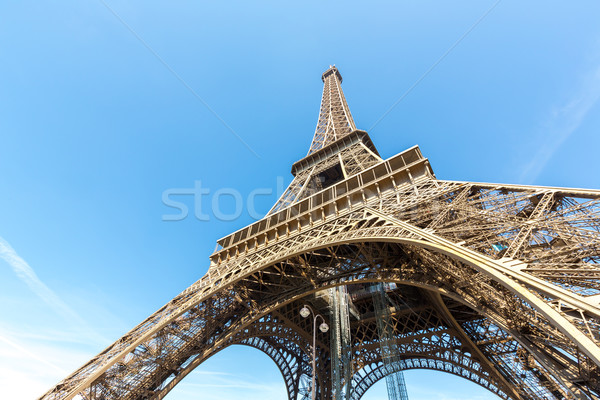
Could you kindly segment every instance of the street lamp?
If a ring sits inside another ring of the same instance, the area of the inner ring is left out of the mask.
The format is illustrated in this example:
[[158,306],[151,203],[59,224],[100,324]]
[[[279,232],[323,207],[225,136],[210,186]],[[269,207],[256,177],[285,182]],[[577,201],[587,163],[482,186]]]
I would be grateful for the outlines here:
[[312,379],[311,396],[312,400],[316,400],[316,329],[317,319],[321,318],[322,322],[319,326],[319,330],[325,334],[329,329],[329,327],[322,316],[314,312],[310,306],[304,305],[300,311],[301,317],[306,318],[312,313],[314,317],[313,320],[313,334],[312,357]]

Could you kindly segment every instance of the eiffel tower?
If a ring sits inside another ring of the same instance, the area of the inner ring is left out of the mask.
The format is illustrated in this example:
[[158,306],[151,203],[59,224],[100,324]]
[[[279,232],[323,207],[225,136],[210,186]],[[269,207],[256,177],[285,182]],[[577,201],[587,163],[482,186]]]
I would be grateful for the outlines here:
[[[186,376],[211,356],[233,344],[247,345],[265,352],[281,370],[290,400],[302,399],[312,390],[318,399],[359,399],[378,380],[409,369],[432,369],[457,375],[478,384],[504,399],[600,399],[600,190],[577,189],[437,180],[429,163],[417,145],[384,161],[366,131],[357,130],[341,88],[342,78],[336,67],[330,67],[322,76],[324,87],[316,132],[308,154],[292,166],[293,182],[264,218],[219,240],[207,273],[163,307],[43,395],[42,399],[162,399]],[[305,304],[321,315],[332,328],[328,334],[316,331],[315,386],[311,386],[313,321],[299,314]]]

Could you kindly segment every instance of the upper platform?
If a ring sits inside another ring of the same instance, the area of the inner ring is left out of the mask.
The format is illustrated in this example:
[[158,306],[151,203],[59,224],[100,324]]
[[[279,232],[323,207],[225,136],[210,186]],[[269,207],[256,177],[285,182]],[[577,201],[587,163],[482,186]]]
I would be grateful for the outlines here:
[[293,164],[291,172],[295,176],[299,173],[327,159],[332,155],[339,153],[345,149],[349,148],[355,144],[361,142],[370,150],[379,157],[379,153],[378,152],[366,131],[356,130],[349,134],[310,154]]

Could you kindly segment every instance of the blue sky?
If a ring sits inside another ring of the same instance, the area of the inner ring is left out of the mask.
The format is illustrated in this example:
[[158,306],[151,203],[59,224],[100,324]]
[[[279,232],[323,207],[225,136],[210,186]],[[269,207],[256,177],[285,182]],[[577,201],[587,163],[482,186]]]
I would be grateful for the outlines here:
[[[497,1],[305,2],[300,3],[258,2],[59,1],[0,1],[0,359],[0,386],[10,399],[29,399],[39,395],[203,275],[217,239],[254,221],[245,204],[240,216],[228,221],[216,216],[235,213],[233,197],[216,195],[219,190],[236,191],[244,201],[256,189],[273,194],[257,197],[256,211],[265,213],[276,199],[278,179],[288,184],[290,165],[306,154],[317,120],[322,85],[320,74],[334,62],[344,77],[343,87],[357,126],[368,131],[383,157],[389,157],[418,143],[440,179],[600,188],[597,160],[600,122],[600,5],[595,1]],[[214,357],[178,386],[168,399],[284,399],[283,379],[268,358],[256,350],[235,346]],[[465,380],[426,371],[408,371],[406,377],[411,399],[494,399],[492,395]],[[177,211],[161,202],[164,191],[193,188],[197,181],[209,191],[199,211],[189,196],[175,196],[189,208],[189,216],[181,221],[164,221]],[[364,397],[369,400],[385,398],[385,385],[379,383]],[[210,216],[206,222],[194,218],[194,211]]]

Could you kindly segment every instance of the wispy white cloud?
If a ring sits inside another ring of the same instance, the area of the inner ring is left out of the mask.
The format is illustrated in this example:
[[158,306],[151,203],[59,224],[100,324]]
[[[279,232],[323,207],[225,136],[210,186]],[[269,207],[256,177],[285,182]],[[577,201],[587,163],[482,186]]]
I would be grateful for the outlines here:
[[[48,390],[51,384],[45,381],[41,375],[29,369],[25,372],[20,368],[15,368],[11,366],[6,366],[0,365],[0,384],[2,388],[2,392],[3,398],[14,400],[28,400],[40,397],[44,392]],[[33,365],[38,365],[29,361]]]
[[173,398],[180,400],[194,399],[199,398],[200,392],[203,399],[212,400],[231,400],[240,398],[240,394],[243,393],[243,398],[247,400],[277,400],[286,397],[286,391],[283,379],[274,382],[272,379],[254,380],[244,374],[240,374],[217,371],[197,370],[188,377],[176,388],[172,394]]
[[0,237],[0,265],[7,264],[18,279],[24,283],[46,306],[66,321],[48,325],[41,325],[35,314],[19,319],[17,324],[6,319],[0,322],[0,385],[4,397],[17,400],[24,400],[38,397],[93,355],[97,350],[98,345],[105,345],[108,341],[88,325],[79,314],[67,304],[50,288],[41,280],[34,270],[15,250],[6,240]]
[[580,126],[585,119],[589,112],[600,99],[600,67],[598,67],[583,78],[580,86],[575,95],[561,107],[554,110],[546,123],[544,128],[543,139],[539,148],[531,160],[526,164],[521,173],[520,180],[523,183],[533,183],[545,168],[548,163],[563,144]]
[[18,278],[26,284],[34,294],[35,294],[46,304],[59,315],[79,328],[87,337],[102,343],[107,343],[106,339],[88,326],[88,325],[77,313],[56,295],[47,285],[43,283],[29,264],[21,257],[17,253],[6,240],[0,237],[0,258],[4,260],[12,269]]
[[[187,384],[188,387],[199,388],[221,388],[242,389],[251,390],[259,392],[268,392],[273,389],[274,383],[270,382],[259,382],[250,380],[250,377],[221,371],[214,371],[200,370],[193,373],[198,379]],[[277,382],[276,384],[279,389],[283,382]]]
[[68,372],[79,366],[92,355],[92,350],[76,349],[67,343],[54,343],[47,344],[43,341],[35,341],[24,339],[22,333],[5,331],[0,328],[0,386],[3,398],[14,400],[25,400],[39,397],[53,385],[66,376]]
[[[496,400],[500,397],[482,388],[477,388],[477,390],[485,393],[477,394],[470,393],[467,395],[466,393],[461,395],[453,391],[454,393],[448,393],[449,390],[441,385],[439,386],[428,386],[430,387],[412,385],[408,385],[407,391],[411,400],[423,400],[427,399],[448,400]],[[472,382],[465,381],[470,385]],[[461,377],[456,379],[462,379]]]
[[197,376],[234,376],[234,374],[228,372],[220,371],[214,371],[200,370],[196,370],[192,373]]
[[269,391],[273,386],[269,384],[253,382],[241,379],[240,377],[232,376],[231,375],[231,379],[215,379],[214,377],[208,382],[195,383],[191,383],[186,386],[193,387],[198,389],[209,388],[219,388],[223,389],[227,388],[232,389],[243,389],[259,391]]
[[66,326],[66,324],[58,323],[54,326],[46,325],[32,318],[30,323],[19,322],[18,325],[10,321],[0,321],[0,335],[6,337],[18,338],[20,342],[37,343],[44,343],[48,345],[56,344],[58,347],[67,344],[72,345],[97,347],[104,345],[91,340],[83,334],[80,327],[76,326]]
[[[442,400],[497,400],[500,398],[491,392],[461,377],[444,372],[428,370],[410,370],[405,372],[407,383],[407,392],[411,400],[427,400],[431,399]],[[382,380],[377,383],[380,393],[373,393],[375,386],[368,390],[363,399],[366,400],[372,400],[382,397],[377,394],[387,394],[385,380]],[[463,387],[462,390],[457,390],[457,381]],[[411,380],[416,377],[417,384]],[[436,382],[436,384],[431,384],[431,382]]]
[[5,343],[10,347],[18,351],[21,355],[26,357],[30,359],[41,363],[47,366],[56,370],[61,373],[66,374],[67,371],[51,362],[40,356],[34,353],[22,346],[16,343],[10,339],[1,335],[0,336],[0,341]]

